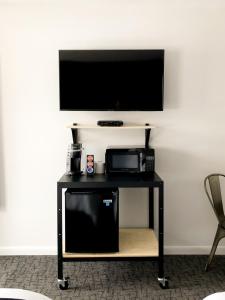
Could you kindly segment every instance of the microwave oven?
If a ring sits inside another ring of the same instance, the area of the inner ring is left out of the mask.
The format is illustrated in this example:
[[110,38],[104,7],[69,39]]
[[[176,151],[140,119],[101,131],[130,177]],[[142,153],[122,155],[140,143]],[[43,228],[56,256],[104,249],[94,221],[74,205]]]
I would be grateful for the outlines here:
[[109,147],[111,148],[107,148],[105,156],[106,172],[108,174],[121,173],[140,174],[144,174],[153,173],[155,169],[155,153],[154,149],[150,148],[133,147],[129,148]]

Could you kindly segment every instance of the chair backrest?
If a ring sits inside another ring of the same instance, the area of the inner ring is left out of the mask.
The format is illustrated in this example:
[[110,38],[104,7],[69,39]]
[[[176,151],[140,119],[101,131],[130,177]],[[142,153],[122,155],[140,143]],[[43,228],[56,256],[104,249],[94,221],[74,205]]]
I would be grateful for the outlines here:
[[[210,202],[212,206],[217,218],[219,222],[219,223],[224,221],[225,219],[223,207],[222,197],[220,185],[220,177],[225,177],[225,175],[223,174],[211,174],[207,176],[204,181],[204,185],[205,191]],[[210,193],[209,191],[210,189]]]

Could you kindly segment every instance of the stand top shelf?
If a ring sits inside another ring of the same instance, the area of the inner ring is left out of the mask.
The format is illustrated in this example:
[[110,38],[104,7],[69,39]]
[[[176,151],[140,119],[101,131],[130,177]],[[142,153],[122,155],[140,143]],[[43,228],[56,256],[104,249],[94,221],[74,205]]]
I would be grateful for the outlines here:
[[64,174],[58,181],[58,187],[63,188],[113,188],[118,187],[122,188],[145,187],[160,187],[163,183],[163,181],[157,173],[153,173],[148,175],[134,174],[122,174],[116,175],[98,174],[94,174],[94,176],[80,175],[72,176]]
[[125,124],[122,126],[100,126],[93,124],[88,124],[84,125],[80,124],[75,125],[71,124],[66,126],[68,127],[66,128],[77,129],[151,129],[156,127],[152,125],[148,125],[130,124]]

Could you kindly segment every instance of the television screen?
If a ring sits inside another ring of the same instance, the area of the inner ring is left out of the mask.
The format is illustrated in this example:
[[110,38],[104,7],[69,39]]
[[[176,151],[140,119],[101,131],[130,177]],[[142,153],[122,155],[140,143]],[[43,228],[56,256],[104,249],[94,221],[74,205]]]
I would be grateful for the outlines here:
[[158,111],[163,110],[163,90],[164,68],[164,50],[59,50],[59,57],[60,108],[60,110],[107,110],[130,111]]

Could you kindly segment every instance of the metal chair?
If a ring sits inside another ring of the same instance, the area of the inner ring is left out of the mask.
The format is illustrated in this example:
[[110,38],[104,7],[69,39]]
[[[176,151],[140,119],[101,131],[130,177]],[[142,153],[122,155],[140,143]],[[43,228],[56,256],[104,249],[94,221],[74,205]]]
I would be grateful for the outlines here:
[[225,177],[225,175],[221,174],[210,174],[205,178],[204,182],[204,186],[206,194],[208,198],[216,216],[218,220],[218,225],[211,251],[209,255],[208,260],[205,267],[205,271],[208,271],[210,265],[212,261],[216,251],[218,244],[221,239],[225,237],[225,217],[223,207],[221,190],[220,185],[220,178]]

